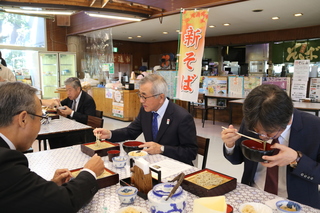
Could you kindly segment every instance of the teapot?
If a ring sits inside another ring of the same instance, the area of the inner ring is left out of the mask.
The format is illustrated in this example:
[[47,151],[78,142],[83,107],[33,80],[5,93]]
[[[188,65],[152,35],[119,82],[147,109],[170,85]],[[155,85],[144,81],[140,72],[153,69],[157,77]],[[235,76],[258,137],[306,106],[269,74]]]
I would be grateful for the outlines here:
[[153,189],[148,192],[148,199],[150,203],[152,213],[164,213],[183,212],[186,206],[187,192],[184,191],[181,186],[179,186],[173,195],[168,198],[169,195],[172,190],[175,186],[175,184],[173,183],[159,183],[153,187]]

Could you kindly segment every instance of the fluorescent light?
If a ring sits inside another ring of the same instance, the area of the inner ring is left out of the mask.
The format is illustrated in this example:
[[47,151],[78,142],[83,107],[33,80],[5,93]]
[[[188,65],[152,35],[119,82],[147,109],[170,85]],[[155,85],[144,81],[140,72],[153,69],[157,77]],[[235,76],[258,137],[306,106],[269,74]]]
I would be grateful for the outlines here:
[[8,12],[16,13],[29,14],[34,14],[51,15],[70,15],[74,13],[74,11],[63,11],[47,10],[30,10],[14,9],[8,9],[4,8],[5,11]]
[[143,19],[135,18],[125,17],[119,16],[107,15],[95,13],[89,13],[87,12],[86,14],[92,17],[106,18],[115,19],[125,20],[134,21],[140,21]]

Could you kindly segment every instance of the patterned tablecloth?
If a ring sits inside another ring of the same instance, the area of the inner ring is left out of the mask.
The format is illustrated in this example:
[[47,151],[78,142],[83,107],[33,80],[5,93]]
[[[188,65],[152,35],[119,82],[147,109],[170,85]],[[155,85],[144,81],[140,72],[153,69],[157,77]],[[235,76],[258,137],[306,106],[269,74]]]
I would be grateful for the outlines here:
[[89,129],[91,129],[91,127],[87,125],[83,124],[71,119],[60,116],[60,118],[51,120],[49,124],[42,124],[39,132],[38,135],[43,135],[56,133],[73,131]]
[[[75,146],[45,151],[26,154],[29,161],[29,166],[31,170],[48,180],[52,178],[55,170],[61,168],[67,168],[72,169],[81,168],[89,160],[89,156],[81,152],[80,145]],[[121,204],[115,191],[120,187],[120,183],[99,190],[88,205],[84,206],[79,212],[88,213],[114,213],[121,208],[128,205]],[[239,213],[238,207],[242,204],[248,202],[253,202],[264,203],[268,201],[281,198],[276,196],[243,184],[237,182],[237,188],[229,193],[225,194],[227,203],[234,207],[234,213]],[[120,179],[122,179],[130,176],[129,165],[122,169],[118,169],[114,167],[107,157],[103,157],[106,168],[107,168],[119,174]],[[187,202],[185,213],[192,213],[193,209],[193,200],[199,197],[188,192]],[[150,212],[149,202],[138,196],[132,205],[142,207],[146,209]],[[150,155],[145,159],[149,162],[154,163],[170,159],[162,155]],[[302,209],[301,213],[319,213],[320,210],[314,209],[308,206],[302,205]],[[183,172],[189,174],[199,170],[197,167],[189,167],[191,168]],[[125,154],[121,146],[121,155]],[[168,178],[174,177],[179,174],[175,174]]]

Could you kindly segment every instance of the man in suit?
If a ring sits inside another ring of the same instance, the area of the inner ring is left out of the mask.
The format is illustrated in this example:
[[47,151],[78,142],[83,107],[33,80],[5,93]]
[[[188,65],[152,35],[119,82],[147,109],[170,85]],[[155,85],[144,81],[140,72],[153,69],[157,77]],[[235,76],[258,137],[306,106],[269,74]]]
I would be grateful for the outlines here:
[[[58,108],[60,114],[68,118],[73,119],[83,124],[87,124],[88,119],[88,115],[95,116],[96,112],[96,107],[95,103],[93,99],[89,94],[82,90],[81,82],[78,78],[74,77],[69,77],[65,82],[64,81],[68,97],[61,101],[61,105],[66,109]],[[49,140],[50,148],[53,149],[67,146],[71,146],[77,144],[85,142],[85,139],[83,135],[70,135],[63,137],[53,138]]]
[[93,99],[89,94],[82,90],[82,88],[81,83],[79,79],[75,77],[72,77],[67,79],[64,83],[65,83],[66,90],[67,92],[68,98],[65,99],[61,101],[61,105],[65,107],[65,109],[59,109],[60,113],[63,115],[73,119],[81,123],[86,124],[88,119],[88,115],[95,116],[96,112],[96,107],[95,103]]
[[28,85],[18,82],[5,83],[0,85],[0,189],[0,204],[2,212],[28,212],[32,213],[43,212],[77,212],[81,207],[89,202],[99,188],[95,177],[101,175],[104,169],[104,164],[101,158],[95,154],[84,166],[84,168],[76,178],[70,181],[70,171],[66,169],[57,169],[52,180],[48,181],[28,169],[28,160],[22,152],[30,148],[37,136],[40,129],[40,121],[47,118],[42,116],[41,102],[36,94],[37,90]]
[[[272,156],[263,156],[264,162],[259,163],[251,161],[245,158],[241,151],[241,142],[246,139],[237,135],[237,130],[231,125],[220,133],[224,142],[224,156],[233,164],[240,164],[244,162],[244,171],[241,182],[243,183],[278,195],[316,208],[320,208],[320,196],[318,186],[320,183],[320,118],[308,113],[294,109],[292,101],[285,91],[274,85],[261,85],[252,90],[244,101],[243,110],[244,118],[239,130],[240,133],[270,142],[275,141],[279,142],[272,145],[272,147],[280,152]],[[274,191],[270,190],[271,183],[270,182],[275,173],[276,175]]]
[[[111,131],[105,129],[99,128],[93,131],[96,134],[101,134],[101,138],[114,142],[118,142],[126,140],[135,140],[142,132],[144,135],[145,141],[148,141],[140,147],[147,147],[144,150],[151,154],[161,154],[185,163],[192,165],[192,161],[196,158],[198,148],[196,140],[196,130],[194,120],[190,113],[186,110],[167,99],[166,95],[168,91],[168,86],[165,80],[161,76],[154,74],[150,74],[140,80],[138,85],[140,86],[138,95],[142,104],[142,106],[138,115],[134,121],[127,127]],[[158,114],[155,118],[157,124],[157,128],[153,128],[153,123],[154,113]],[[157,135],[153,135],[154,132]]]

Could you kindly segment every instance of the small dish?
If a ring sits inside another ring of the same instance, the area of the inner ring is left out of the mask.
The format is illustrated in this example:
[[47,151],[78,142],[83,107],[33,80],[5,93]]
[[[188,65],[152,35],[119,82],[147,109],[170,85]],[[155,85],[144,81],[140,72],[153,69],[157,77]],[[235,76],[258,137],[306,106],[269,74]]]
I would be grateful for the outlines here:
[[277,211],[280,213],[297,213],[301,211],[302,207],[297,203],[292,201],[285,200],[281,200],[276,203]]
[[137,206],[127,206],[129,207],[124,207],[120,209],[117,211],[115,212],[117,213],[121,213],[131,212],[133,211],[129,211],[132,210],[132,207],[135,211],[136,210],[140,213],[148,213],[148,211],[144,208]]
[[134,150],[136,151],[132,151],[128,153],[128,156],[131,158],[135,159],[142,158],[147,158],[145,157],[149,154],[145,151],[141,150]]
[[117,156],[112,158],[113,165],[117,168],[122,168],[126,166],[127,160],[128,158],[124,156]]
[[261,203],[249,202],[250,203],[245,203],[240,205],[239,209],[240,213],[250,212],[249,209],[253,208],[256,212],[261,213],[273,213],[273,210],[269,207],[266,205]]
[[136,187],[130,186],[124,186],[120,188],[117,191],[118,196],[121,203],[125,204],[129,204],[133,203],[137,195],[138,189]]

